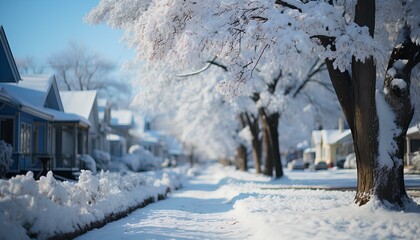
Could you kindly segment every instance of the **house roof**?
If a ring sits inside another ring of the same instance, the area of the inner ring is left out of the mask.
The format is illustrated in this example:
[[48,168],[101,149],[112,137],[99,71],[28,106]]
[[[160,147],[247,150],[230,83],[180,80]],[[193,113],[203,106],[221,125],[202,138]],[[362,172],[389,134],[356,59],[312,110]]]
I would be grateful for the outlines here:
[[59,94],[58,86],[54,75],[30,75],[26,76],[22,76],[22,81],[15,83],[6,83],[11,86],[15,86],[18,91],[26,91],[22,89],[33,90],[35,91],[28,91],[33,94],[26,94],[25,97],[28,101],[37,106],[43,106],[48,108],[52,108],[63,112],[63,106]]
[[128,110],[111,110],[111,125],[114,126],[126,126],[131,127],[133,124],[133,115],[132,111]]
[[312,132],[312,140],[314,145],[321,144],[319,143],[324,142],[328,144],[334,144],[351,140],[351,132],[350,130],[346,130],[342,131],[335,129],[331,130],[317,130]]
[[126,142],[126,139],[124,137],[114,134],[107,134],[106,139],[109,141],[117,141]]
[[347,129],[349,130],[344,130],[343,132],[337,133],[331,141],[333,143],[343,143],[349,141],[353,142],[352,141],[352,139],[351,130]]
[[97,93],[96,89],[89,91],[61,91],[60,94],[61,99],[63,103],[65,113],[71,113],[79,115],[89,120],[89,116],[93,109]]
[[23,111],[38,117],[49,121],[58,122],[77,122],[90,127],[90,122],[86,119],[82,117],[75,114],[68,114],[58,110],[44,107],[43,104],[39,105],[39,101],[32,101],[33,99],[42,94],[42,92],[36,90],[25,88],[21,88],[11,84],[0,83],[0,100],[8,103],[15,106]]
[[97,99],[98,105],[98,106],[102,107],[106,107],[108,104],[108,100],[104,98],[99,98]]
[[3,26],[0,25],[0,67],[1,65],[0,72],[0,82],[17,82],[21,79],[18,70],[8,42],[7,39]]
[[420,123],[419,123],[414,126],[409,128],[407,131],[406,135],[409,135],[420,134],[420,129],[419,127]]

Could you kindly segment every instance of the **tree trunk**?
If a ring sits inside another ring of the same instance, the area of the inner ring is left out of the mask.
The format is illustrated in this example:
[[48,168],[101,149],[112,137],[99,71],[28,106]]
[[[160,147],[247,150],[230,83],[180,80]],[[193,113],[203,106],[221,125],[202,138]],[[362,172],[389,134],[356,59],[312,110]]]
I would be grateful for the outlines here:
[[395,129],[381,129],[381,135],[383,135],[382,131],[394,133],[392,139],[385,139],[385,142],[379,142],[385,148],[380,150],[380,161],[385,163],[378,166],[378,171],[377,176],[380,180],[376,193],[380,199],[403,206],[408,197],[405,189],[403,169],[404,145],[407,130],[414,114],[414,108],[411,102],[410,94],[411,74],[412,69],[420,60],[420,46],[416,46],[411,40],[410,35],[410,29],[406,26],[402,29],[399,40],[393,50],[388,66],[384,83],[383,94],[386,103],[394,115],[394,119],[379,119],[380,126],[385,121],[391,121]]
[[241,145],[237,147],[236,152],[236,158],[235,160],[237,169],[241,170],[242,171],[247,171],[247,153],[246,148],[242,143]]
[[[406,34],[405,43],[397,43],[388,66],[389,71],[385,79],[383,93],[376,92],[376,67],[372,57],[363,62],[357,61],[353,58],[351,75],[348,71],[342,72],[333,68],[332,60],[326,60],[327,67],[336,93],[352,132],[357,164],[358,181],[355,202],[360,205],[364,205],[375,195],[379,200],[402,206],[406,202],[407,196],[404,184],[403,163],[404,141],[408,127],[413,115],[413,108],[411,104],[409,90],[411,69],[420,61],[419,52],[419,47],[412,44],[409,34]],[[355,22],[361,26],[368,26],[372,38],[375,24],[375,0],[358,0],[356,8]],[[400,58],[408,60],[406,64],[398,69],[391,69]],[[386,111],[390,113],[386,116],[382,113]],[[394,78],[399,80],[393,82]]]
[[255,172],[258,174],[262,173],[261,172],[261,157],[262,145],[261,141],[259,137],[260,130],[258,118],[259,117],[249,116],[249,114],[246,114],[246,120],[247,124],[249,127],[253,138],[252,141],[252,153],[254,164]]
[[283,172],[281,162],[278,134],[279,113],[267,114],[263,108],[260,108],[259,111],[261,119],[262,126],[263,140],[263,147],[265,167],[264,174],[268,176],[273,176],[273,166],[276,172],[276,177],[278,178],[283,176]]

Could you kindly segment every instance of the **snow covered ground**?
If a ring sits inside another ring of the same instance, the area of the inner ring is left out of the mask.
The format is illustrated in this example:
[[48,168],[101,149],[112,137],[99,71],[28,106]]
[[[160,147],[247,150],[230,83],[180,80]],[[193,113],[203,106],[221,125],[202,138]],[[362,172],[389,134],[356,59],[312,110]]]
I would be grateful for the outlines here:
[[[312,172],[285,170],[286,177],[278,180],[273,180],[267,177],[236,171],[229,167],[223,167],[217,164],[204,167],[198,176],[185,183],[183,188],[171,194],[168,199],[147,206],[134,212],[125,218],[89,232],[77,239],[417,239],[420,234],[420,200],[418,192],[411,207],[403,211],[391,211],[382,207],[376,200],[362,207],[357,207],[352,203],[355,191],[336,191],[315,189],[327,187],[356,187],[356,170],[333,170]],[[407,186],[420,186],[420,175],[406,175]],[[300,189],[305,187],[311,187],[311,189]],[[298,189],[291,189],[292,186]]]
[[91,224],[103,223],[114,216],[141,205],[148,201],[153,201],[166,194],[167,189],[173,190],[179,187],[185,174],[186,168],[176,168],[153,172],[135,173],[131,172],[119,173],[102,172],[94,175],[89,171],[82,171],[78,182],[62,182],[54,179],[52,172],[38,181],[34,180],[32,171],[8,180],[0,180],[0,239],[27,239],[31,238],[44,239],[82,230]]

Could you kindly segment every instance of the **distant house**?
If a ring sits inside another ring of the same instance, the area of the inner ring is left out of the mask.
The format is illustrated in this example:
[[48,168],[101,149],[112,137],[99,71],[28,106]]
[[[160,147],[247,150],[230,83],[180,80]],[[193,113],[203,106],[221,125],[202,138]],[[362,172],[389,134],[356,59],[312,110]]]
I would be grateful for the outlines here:
[[135,127],[130,130],[130,134],[134,137],[135,141],[146,149],[150,151],[154,156],[161,160],[167,159],[178,160],[183,157],[183,149],[181,144],[174,138],[163,131],[155,129],[152,118],[146,116],[142,116],[136,113],[134,117],[135,121]]
[[405,158],[405,164],[408,165],[412,165],[411,160],[415,154],[420,154],[420,131],[419,124],[415,125],[417,126],[410,127],[407,131],[406,137]]
[[354,152],[353,147],[353,142],[351,132],[350,130],[344,130],[341,126],[339,129],[329,130],[318,130],[312,132],[312,145],[315,150],[315,164],[319,162],[326,162],[330,166],[334,166],[338,160],[344,160],[348,154]]
[[110,116],[110,126],[112,130],[112,134],[108,134],[107,139],[110,145],[110,152],[111,156],[123,156],[127,153],[128,149],[134,142],[133,137],[130,133],[130,131],[134,126],[134,120],[132,111],[128,110],[116,110],[112,109]]
[[101,123],[99,119],[99,113],[97,99],[97,90],[91,90],[89,91],[61,91],[60,96],[63,103],[64,110],[66,113],[70,113],[78,115],[84,118],[89,120],[90,126],[88,133],[87,145],[84,152],[88,154],[92,154],[94,150],[108,151],[107,147],[106,136],[105,132],[101,128]]

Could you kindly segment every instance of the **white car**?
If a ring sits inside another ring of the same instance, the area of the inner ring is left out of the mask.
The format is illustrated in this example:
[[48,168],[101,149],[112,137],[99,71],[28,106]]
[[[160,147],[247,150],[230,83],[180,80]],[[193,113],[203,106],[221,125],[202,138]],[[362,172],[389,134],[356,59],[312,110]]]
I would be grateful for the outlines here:
[[303,170],[304,168],[304,164],[303,159],[295,159],[293,160],[287,164],[288,169],[293,170]]

